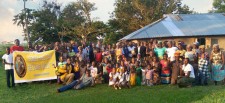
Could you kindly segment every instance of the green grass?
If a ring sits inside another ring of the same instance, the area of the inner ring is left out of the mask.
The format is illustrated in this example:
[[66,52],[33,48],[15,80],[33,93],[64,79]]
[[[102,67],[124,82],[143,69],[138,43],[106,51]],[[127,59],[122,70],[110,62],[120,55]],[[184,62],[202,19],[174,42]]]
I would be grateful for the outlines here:
[[117,91],[106,85],[97,85],[94,87],[87,88],[83,90],[71,90],[61,93],[56,93],[56,89],[61,86],[56,84],[38,83],[33,83],[25,84],[21,86],[16,86],[16,88],[10,88],[10,89],[6,87],[5,72],[0,64],[0,103],[225,103],[225,87],[220,85],[216,86],[212,85],[206,86],[198,86],[191,88],[183,88],[181,89],[176,86],[161,85],[152,87],[143,86],[139,86],[128,89],[117,90]]

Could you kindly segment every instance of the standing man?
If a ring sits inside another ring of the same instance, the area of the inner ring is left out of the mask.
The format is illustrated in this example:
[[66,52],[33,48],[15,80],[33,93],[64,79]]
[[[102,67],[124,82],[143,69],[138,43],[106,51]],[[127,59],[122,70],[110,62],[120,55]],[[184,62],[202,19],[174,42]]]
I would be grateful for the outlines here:
[[10,84],[10,75],[12,80],[11,83],[12,81],[12,87],[15,87],[14,79],[13,68],[13,57],[11,53],[10,54],[10,50],[9,46],[6,50],[6,54],[4,54],[2,58],[3,60],[3,64],[5,65],[6,75],[7,83],[7,87],[10,88],[11,87]]
[[17,39],[13,42],[15,43],[12,47],[11,45],[10,52],[11,53],[13,53],[15,51],[24,51],[24,49],[21,45],[20,47],[20,43],[19,39]]

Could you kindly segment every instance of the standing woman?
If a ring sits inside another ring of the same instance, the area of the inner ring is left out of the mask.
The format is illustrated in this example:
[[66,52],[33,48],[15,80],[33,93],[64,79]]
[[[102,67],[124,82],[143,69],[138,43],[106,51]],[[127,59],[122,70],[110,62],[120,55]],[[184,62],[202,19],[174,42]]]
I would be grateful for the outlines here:
[[160,62],[162,68],[161,71],[161,83],[164,84],[169,84],[170,82],[170,76],[171,72],[170,74],[170,68],[169,63],[168,56],[169,55],[165,54],[164,53],[163,58]]
[[225,64],[224,56],[223,52],[219,49],[219,45],[218,44],[214,44],[213,47],[213,51],[212,51],[210,56],[211,66],[212,78],[214,81],[215,85],[217,85],[217,82],[220,81],[224,80],[225,73],[224,70],[224,62]]

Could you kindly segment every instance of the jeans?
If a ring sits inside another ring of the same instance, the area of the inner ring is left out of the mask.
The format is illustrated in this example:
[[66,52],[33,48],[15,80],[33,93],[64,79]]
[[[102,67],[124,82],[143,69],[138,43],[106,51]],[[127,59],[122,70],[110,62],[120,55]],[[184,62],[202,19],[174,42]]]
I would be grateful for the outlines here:
[[78,80],[76,80],[71,83],[62,87],[57,90],[60,92],[62,92],[73,88],[78,82]]
[[13,69],[9,69],[11,70],[6,70],[6,75],[7,83],[7,87],[10,87],[10,75],[11,77],[12,87],[16,86],[15,85],[14,78],[14,73]]
[[199,84],[203,85],[207,85],[207,74],[203,74],[203,72],[201,71],[199,71]]

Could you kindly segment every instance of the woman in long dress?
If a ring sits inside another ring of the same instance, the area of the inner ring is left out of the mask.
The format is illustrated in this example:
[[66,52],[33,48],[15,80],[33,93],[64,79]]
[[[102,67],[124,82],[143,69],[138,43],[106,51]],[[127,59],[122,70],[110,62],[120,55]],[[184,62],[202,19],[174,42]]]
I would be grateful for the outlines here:
[[224,59],[224,55],[223,52],[219,49],[219,45],[218,44],[214,44],[213,47],[213,51],[212,51],[210,56],[211,66],[211,70],[210,70],[212,73],[212,79],[214,82],[216,86],[217,84],[217,82],[220,81],[224,80],[225,75],[224,66],[224,61],[225,63]]

